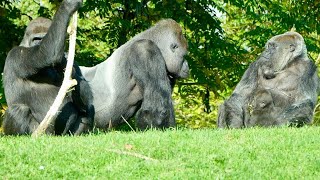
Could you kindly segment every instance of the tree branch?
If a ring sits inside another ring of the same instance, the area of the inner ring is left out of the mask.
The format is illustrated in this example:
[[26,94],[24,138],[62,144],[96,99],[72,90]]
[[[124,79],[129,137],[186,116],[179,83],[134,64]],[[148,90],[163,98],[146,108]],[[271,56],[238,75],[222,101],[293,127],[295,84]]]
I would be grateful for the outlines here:
[[157,162],[158,160],[144,155],[132,152],[124,151],[113,149],[106,149],[106,151],[122,155],[126,155],[142,159],[144,160]]
[[45,117],[36,130],[32,133],[32,137],[37,137],[41,135],[46,131],[49,126],[50,125],[54,126],[56,118],[58,114],[58,111],[62,103],[65,96],[69,89],[77,84],[77,82],[75,79],[71,79],[71,76],[73,67],[75,51],[76,40],[77,18],[77,12],[75,12],[72,17],[72,21],[70,31],[69,47],[69,51],[66,68],[64,75],[64,78],[60,89],[56,98],[54,102],[47,113]]

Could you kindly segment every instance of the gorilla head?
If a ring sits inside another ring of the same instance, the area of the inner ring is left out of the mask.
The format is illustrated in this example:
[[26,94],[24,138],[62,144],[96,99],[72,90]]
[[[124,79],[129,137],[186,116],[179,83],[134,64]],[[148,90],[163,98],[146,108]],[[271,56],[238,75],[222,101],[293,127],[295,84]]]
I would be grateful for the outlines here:
[[20,46],[29,47],[39,45],[43,38],[46,34],[47,33],[49,28],[51,25],[52,21],[49,19],[41,17],[40,17],[31,21],[26,29],[24,37],[21,43],[20,42]]
[[[180,78],[187,78],[189,74],[189,69],[188,64],[184,57],[187,53],[187,47],[188,47],[186,39],[182,34],[182,30],[179,24],[173,20],[165,20],[167,21],[161,20],[157,25],[152,28],[157,29],[158,29],[157,33],[169,33],[169,37],[168,39],[164,38],[159,39],[155,42],[159,41],[159,44],[162,44],[162,46],[159,46],[162,53],[166,62],[166,65],[169,73],[175,77]],[[167,40],[170,39],[169,41]]]
[[187,41],[182,32],[181,26],[175,21],[171,19],[167,19],[159,21],[155,26],[150,28],[144,32],[136,36],[134,39],[139,38],[147,38],[153,41],[159,48],[166,63],[167,70],[170,75],[175,78],[187,78],[189,75],[189,67],[187,61],[183,58],[187,53],[188,46]]
[[306,58],[301,56],[307,56],[307,52],[303,37],[298,33],[294,32],[286,32],[286,33],[272,37],[266,44],[266,49],[263,55],[266,59],[270,61],[273,66],[275,72],[277,72],[281,71],[295,59],[299,56],[299,57],[304,58]]

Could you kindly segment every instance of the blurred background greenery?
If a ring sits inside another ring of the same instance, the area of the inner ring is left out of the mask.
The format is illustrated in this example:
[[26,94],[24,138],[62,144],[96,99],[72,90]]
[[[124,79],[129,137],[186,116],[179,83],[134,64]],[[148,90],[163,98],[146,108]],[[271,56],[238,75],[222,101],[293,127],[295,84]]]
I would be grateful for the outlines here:
[[[191,128],[210,128],[215,127],[218,107],[231,93],[235,86],[250,63],[255,60],[262,51],[267,40],[273,36],[294,29],[305,38],[310,57],[318,66],[320,59],[320,25],[320,1],[314,0],[297,1],[293,0],[181,0],[85,0],[83,6],[80,10],[80,16],[78,28],[76,54],[75,58],[79,65],[92,66],[106,59],[115,49],[123,44],[136,34],[148,28],[162,18],[171,18],[180,23],[188,40],[189,52],[187,57],[191,70],[191,75],[189,79],[178,82],[174,92],[176,118],[179,126]],[[0,5],[0,69],[2,73],[6,55],[9,50],[20,43],[26,26],[30,20],[40,16],[51,18],[62,0],[1,0]],[[3,116],[6,105],[2,85],[0,91],[1,112]],[[320,108],[316,108],[314,124],[320,124]]]

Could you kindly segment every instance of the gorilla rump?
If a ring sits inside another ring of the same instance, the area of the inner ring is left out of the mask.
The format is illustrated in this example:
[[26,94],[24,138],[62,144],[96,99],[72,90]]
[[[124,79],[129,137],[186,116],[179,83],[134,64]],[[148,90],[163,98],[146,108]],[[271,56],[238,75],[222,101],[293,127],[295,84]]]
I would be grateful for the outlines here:
[[[33,132],[42,121],[57,95],[63,80],[63,72],[66,65],[66,60],[64,53],[67,27],[70,17],[82,4],[82,0],[64,0],[55,15],[52,22],[48,19],[44,18],[38,18],[30,22],[25,32],[24,38],[19,46],[12,49],[9,53],[6,59],[3,79],[6,98],[8,106],[3,123],[3,129],[5,134],[29,134]],[[79,134],[87,131],[91,129],[93,124],[94,109],[92,103],[92,97],[89,86],[80,73],[79,67],[74,64],[73,78],[77,80],[78,84],[73,92],[68,94],[63,101],[54,125],[47,130],[47,133],[54,134],[63,134],[70,133]]]
[[136,124],[139,129],[144,129],[152,127],[160,128],[171,127],[175,126],[175,121],[174,112],[171,95],[176,79],[188,77],[189,71],[188,62],[183,58],[187,53],[187,42],[178,23],[171,19],[160,20],[156,25],[137,35],[120,47],[105,61],[93,67],[80,67],[84,77],[88,80],[93,92],[95,111],[95,126],[101,129],[107,129],[110,125],[115,126],[124,122],[124,119],[130,118],[136,114]]
[[295,32],[288,32],[272,37],[267,43],[265,49],[257,60],[251,64],[244,74],[231,96],[220,106],[218,118],[218,127],[222,128],[225,127],[235,128],[257,126],[276,126],[290,124],[290,125],[301,126],[312,122],[313,113],[317,100],[319,80],[317,73],[317,69],[315,65],[308,57],[306,46],[303,37],[299,34]]

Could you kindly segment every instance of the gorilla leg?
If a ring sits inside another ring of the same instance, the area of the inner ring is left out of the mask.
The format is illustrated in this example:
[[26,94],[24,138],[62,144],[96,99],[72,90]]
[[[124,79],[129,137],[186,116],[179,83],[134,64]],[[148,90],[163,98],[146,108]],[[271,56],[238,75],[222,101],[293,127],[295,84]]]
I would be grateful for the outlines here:
[[226,123],[227,119],[227,113],[225,108],[226,100],[224,103],[219,106],[218,114],[217,125],[220,128],[227,128],[227,121]]
[[311,101],[312,100],[307,100],[300,103],[301,104],[296,104],[292,105],[286,109],[284,113],[281,116],[281,118],[288,120],[290,126],[294,126],[299,127],[303,126],[305,124],[310,124],[312,121],[313,117],[313,113],[314,105]]
[[143,129],[153,127],[170,127],[175,126],[174,113],[171,95],[171,90],[170,81],[168,77],[164,58],[163,57],[160,50],[155,43],[149,40],[139,40],[132,44],[129,51],[128,57],[132,57],[129,62],[129,67],[132,71],[133,76],[136,80],[137,84],[143,89],[143,98],[141,106],[137,113],[136,118],[138,128]]
[[226,127],[233,128],[239,128],[244,127],[244,114],[243,105],[244,103],[239,100],[240,96],[236,94],[232,94],[232,96],[221,105],[219,109],[218,117],[218,121],[217,123],[219,128],[228,128]]
[[83,132],[87,132],[93,129],[93,122],[95,110],[94,110],[92,93],[89,85],[87,81],[81,76],[77,76],[76,79],[78,83],[73,93],[72,94],[74,103],[77,107],[79,110],[79,112],[77,120],[73,125],[71,125],[70,131],[75,134],[77,135],[82,133]]
[[[33,132],[39,125],[39,124],[32,115],[31,111],[29,107],[24,105],[14,105],[10,107],[6,110],[6,111],[3,123],[3,129],[5,134],[10,135],[18,135],[29,134]],[[54,131],[53,127],[49,127],[45,133],[52,134]]]

